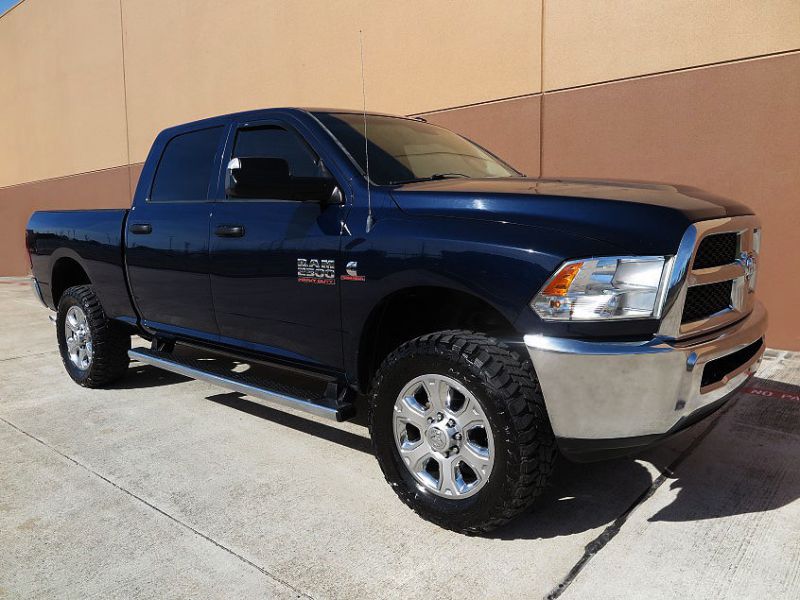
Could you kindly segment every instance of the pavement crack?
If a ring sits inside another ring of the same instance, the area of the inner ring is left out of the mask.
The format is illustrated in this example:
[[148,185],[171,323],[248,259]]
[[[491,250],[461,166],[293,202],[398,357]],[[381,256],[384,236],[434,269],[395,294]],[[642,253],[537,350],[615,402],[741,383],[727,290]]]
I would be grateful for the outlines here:
[[49,351],[46,351],[38,353],[2,358],[0,358],[0,362],[3,362],[17,360],[25,358],[31,358],[44,356],[53,354],[58,353],[58,350],[53,350]]
[[22,434],[37,442],[50,450],[96,477],[107,483],[182,527],[186,529],[260,572],[268,578],[294,591],[300,597],[314,600],[314,598],[281,578],[271,573],[261,566],[176,517],[172,515],[133,492],[125,488],[72,457],[62,452],[45,441],[26,431],[1,416],[0,421]]
[[584,553],[567,574],[545,598],[545,600],[555,600],[562,595],[594,556],[598,554],[619,532],[632,513],[655,493],[668,478],[672,477],[675,471],[694,451],[719,423],[724,415],[732,408],[738,397],[729,402],[718,414],[712,423],[666,467],[662,469],[661,473],[643,493],[635,499],[631,505],[593,540],[586,545]]

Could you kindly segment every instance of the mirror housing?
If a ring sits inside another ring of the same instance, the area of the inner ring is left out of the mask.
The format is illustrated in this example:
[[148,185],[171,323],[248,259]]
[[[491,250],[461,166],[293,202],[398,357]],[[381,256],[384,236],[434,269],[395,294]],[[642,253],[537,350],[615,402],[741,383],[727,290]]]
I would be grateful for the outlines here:
[[280,158],[244,157],[232,158],[228,164],[226,176],[226,192],[228,196],[242,198],[269,198],[282,197],[291,180],[288,162]]
[[315,201],[326,204],[334,194],[335,182],[330,176],[308,177],[292,177],[287,161],[281,158],[265,157],[237,157],[229,161],[226,174],[226,192],[229,197],[249,199],[277,199],[303,201]]

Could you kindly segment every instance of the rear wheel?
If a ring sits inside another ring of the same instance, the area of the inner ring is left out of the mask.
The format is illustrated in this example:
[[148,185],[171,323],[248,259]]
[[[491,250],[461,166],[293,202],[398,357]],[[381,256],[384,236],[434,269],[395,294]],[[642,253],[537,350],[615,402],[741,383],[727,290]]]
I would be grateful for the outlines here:
[[387,480],[402,500],[423,517],[445,527],[466,533],[485,532],[505,523],[529,507],[548,482],[556,456],[555,445],[539,387],[530,364],[496,339],[481,334],[464,331],[445,331],[423,336],[404,344],[387,357],[376,376],[370,408],[370,428],[375,452]]
[[121,325],[107,318],[98,299],[91,286],[83,285],[69,288],[62,295],[59,301],[56,324],[58,342],[62,360],[69,375],[77,383],[86,387],[102,387],[122,377],[127,370],[129,363],[128,351],[131,346],[131,338]]

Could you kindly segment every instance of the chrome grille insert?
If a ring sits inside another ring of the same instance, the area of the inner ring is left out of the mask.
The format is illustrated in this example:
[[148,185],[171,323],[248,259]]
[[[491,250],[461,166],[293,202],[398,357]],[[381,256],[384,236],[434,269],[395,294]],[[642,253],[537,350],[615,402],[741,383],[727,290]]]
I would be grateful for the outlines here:
[[688,228],[674,261],[659,334],[674,338],[690,337],[723,327],[742,318],[751,312],[754,302],[755,272],[758,260],[757,233],[761,226],[756,216],[744,216],[697,222]]

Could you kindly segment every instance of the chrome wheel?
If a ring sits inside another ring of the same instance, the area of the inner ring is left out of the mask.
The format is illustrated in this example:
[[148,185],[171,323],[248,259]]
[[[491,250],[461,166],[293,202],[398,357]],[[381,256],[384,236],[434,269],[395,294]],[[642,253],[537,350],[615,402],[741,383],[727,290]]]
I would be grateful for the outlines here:
[[493,437],[488,420],[478,401],[466,388],[454,379],[439,374],[425,374],[410,381],[400,393],[394,405],[393,426],[396,447],[405,466],[418,483],[433,494],[454,499],[466,498],[478,492],[486,483],[491,473],[494,461]]
[[66,315],[64,325],[67,350],[70,361],[78,368],[82,370],[88,369],[92,360],[92,339],[91,334],[86,316],[83,310],[78,306],[71,306]]

